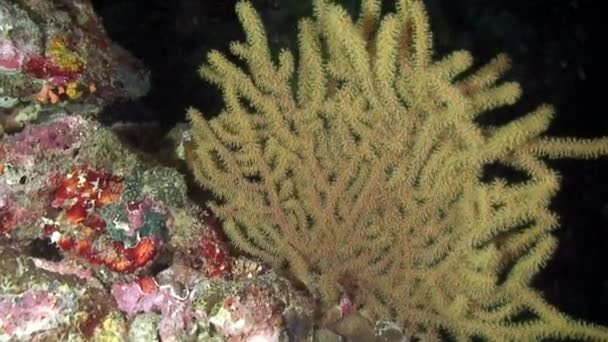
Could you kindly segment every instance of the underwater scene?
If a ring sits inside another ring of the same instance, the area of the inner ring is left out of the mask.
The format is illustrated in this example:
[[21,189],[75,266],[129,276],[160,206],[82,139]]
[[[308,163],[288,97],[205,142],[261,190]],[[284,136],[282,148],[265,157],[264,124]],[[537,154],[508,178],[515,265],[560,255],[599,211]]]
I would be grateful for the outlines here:
[[90,341],[369,342],[462,341],[608,341],[608,121],[599,76],[606,74],[599,50],[597,8],[593,0],[468,0],[0,0],[0,342]]

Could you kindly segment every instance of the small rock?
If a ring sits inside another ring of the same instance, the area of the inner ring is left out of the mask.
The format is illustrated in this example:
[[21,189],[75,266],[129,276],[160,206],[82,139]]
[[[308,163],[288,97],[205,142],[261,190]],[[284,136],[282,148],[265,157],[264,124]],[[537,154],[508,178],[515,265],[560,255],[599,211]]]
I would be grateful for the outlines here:
[[313,341],[316,342],[343,342],[344,340],[341,336],[330,330],[326,329],[318,329],[320,330],[316,330],[314,336]]

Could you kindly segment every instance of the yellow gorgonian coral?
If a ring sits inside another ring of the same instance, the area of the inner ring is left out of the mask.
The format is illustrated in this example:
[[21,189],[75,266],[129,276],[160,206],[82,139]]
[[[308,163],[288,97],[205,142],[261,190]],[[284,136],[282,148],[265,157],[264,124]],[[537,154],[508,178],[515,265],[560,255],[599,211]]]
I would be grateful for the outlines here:
[[[558,243],[550,233],[559,221],[547,206],[559,187],[558,176],[540,157],[568,157],[593,158],[608,153],[608,138],[596,139],[552,138],[543,135],[555,112],[547,105],[501,126],[479,125],[475,119],[489,110],[514,103],[522,93],[518,83],[498,81],[510,64],[506,56],[500,55],[475,72],[461,76],[472,64],[471,54],[460,50],[438,60],[432,59],[432,38],[425,9],[421,0],[396,0],[396,12],[381,15],[380,0],[362,0],[359,19],[353,20],[343,8],[326,0],[314,0],[314,17],[301,20],[298,33],[299,53],[297,59],[285,49],[272,59],[262,22],[249,2],[239,2],[236,10],[246,32],[246,41],[231,43],[231,52],[243,62],[243,68],[216,51],[210,53],[200,75],[222,89],[226,108],[216,117],[207,121],[195,110],[190,110],[193,144],[189,159],[196,179],[218,197],[210,206],[225,221],[225,230],[236,246],[277,267],[285,267],[328,307],[335,305],[340,295],[346,294],[372,317],[396,320],[418,337],[438,340],[443,333],[462,341],[476,337],[499,341],[535,341],[549,336],[608,341],[608,329],[570,319],[551,306],[529,285],[532,278],[549,259]],[[504,178],[482,181],[484,166],[498,163],[525,174],[528,178],[517,182]]]

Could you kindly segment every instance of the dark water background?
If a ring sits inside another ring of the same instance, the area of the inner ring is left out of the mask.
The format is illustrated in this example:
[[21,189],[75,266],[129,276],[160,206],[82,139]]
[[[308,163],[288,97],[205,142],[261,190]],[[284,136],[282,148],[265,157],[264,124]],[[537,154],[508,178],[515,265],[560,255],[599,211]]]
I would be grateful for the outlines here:
[[[549,130],[550,134],[560,136],[597,137],[608,134],[608,111],[605,105],[605,60],[599,52],[600,39],[598,3],[591,0],[518,0],[502,1],[480,0],[426,0],[438,55],[457,49],[470,49],[479,65],[499,52],[507,52],[513,60],[513,69],[505,79],[520,81],[524,90],[522,100],[512,108],[495,113],[498,121],[532,110],[542,102],[552,103],[557,108],[557,116]],[[195,106],[209,116],[217,113],[221,103],[216,89],[199,79],[196,70],[210,49],[227,50],[228,42],[244,36],[233,12],[234,0],[98,0],[93,2],[111,37],[144,61],[152,73],[153,87],[149,95],[137,102],[116,104],[107,109],[105,115],[109,121],[117,119],[159,121],[167,128],[184,119],[186,107]],[[561,216],[561,228],[555,232],[560,241],[559,249],[548,265],[537,277],[534,284],[550,302],[571,315],[608,326],[608,157],[594,161],[551,161],[550,165],[563,175],[562,187],[551,208]],[[298,17],[310,15],[310,0],[252,0],[254,6],[260,11],[274,47],[295,47],[295,28]],[[347,0],[346,5],[354,11],[357,1]]]

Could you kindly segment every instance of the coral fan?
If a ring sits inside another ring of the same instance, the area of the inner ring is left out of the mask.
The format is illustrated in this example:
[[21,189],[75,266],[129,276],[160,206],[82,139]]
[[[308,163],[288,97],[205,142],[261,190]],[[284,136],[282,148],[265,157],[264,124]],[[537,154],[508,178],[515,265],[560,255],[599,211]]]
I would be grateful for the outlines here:
[[[515,103],[522,91],[516,82],[498,83],[510,62],[501,54],[477,71],[464,74],[472,65],[471,54],[463,50],[434,61],[432,39],[422,0],[396,0],[396,12],[382,15],[380,0],[362,0],[360,17],[354,22],[345,9],[324,0],[314,0],[315,17],[302,20],[299,26],[299,59],[284,49],[274,62],[261,21],[249,2],[239,2],[236,10],[246,32],[246,42],[234,42],[229,48],[247,67],[242,68],[214,50],[200,70],[202,77],[221,87],[226,105],[220,116],[207,121],[195,110],[189,111],[194,143],[188,157],[198,182],[215,193],[219,201],[210,204],[213,211],[225,221],[225,231],[238,247],[278,267],[286,267],[330,308],[338,304],[340,296],[347,295],[358,309],[366,310],[373,317],[394,318],[422,338],[437,339],[445,331],[461,341],[478,336],[492,340],[537,340],[547,337],[567,337],[608,341],[608,329],[569,319],[549,305],[529,285],[532,278],[549,259],[558,243],[550,233],[557,225],[557,216],[548,209],[549,201],[559,188],[558,176],[540,158],[593,158],[608,153],[608,138],[594,139],[555,138],[543,136],[554,114],[547,104],[502,126],[481,125],[477,119],[489,110]],[[481,179],[485,166],[496,163],[528,176],[523,182],[497,177],[488,181]]]

